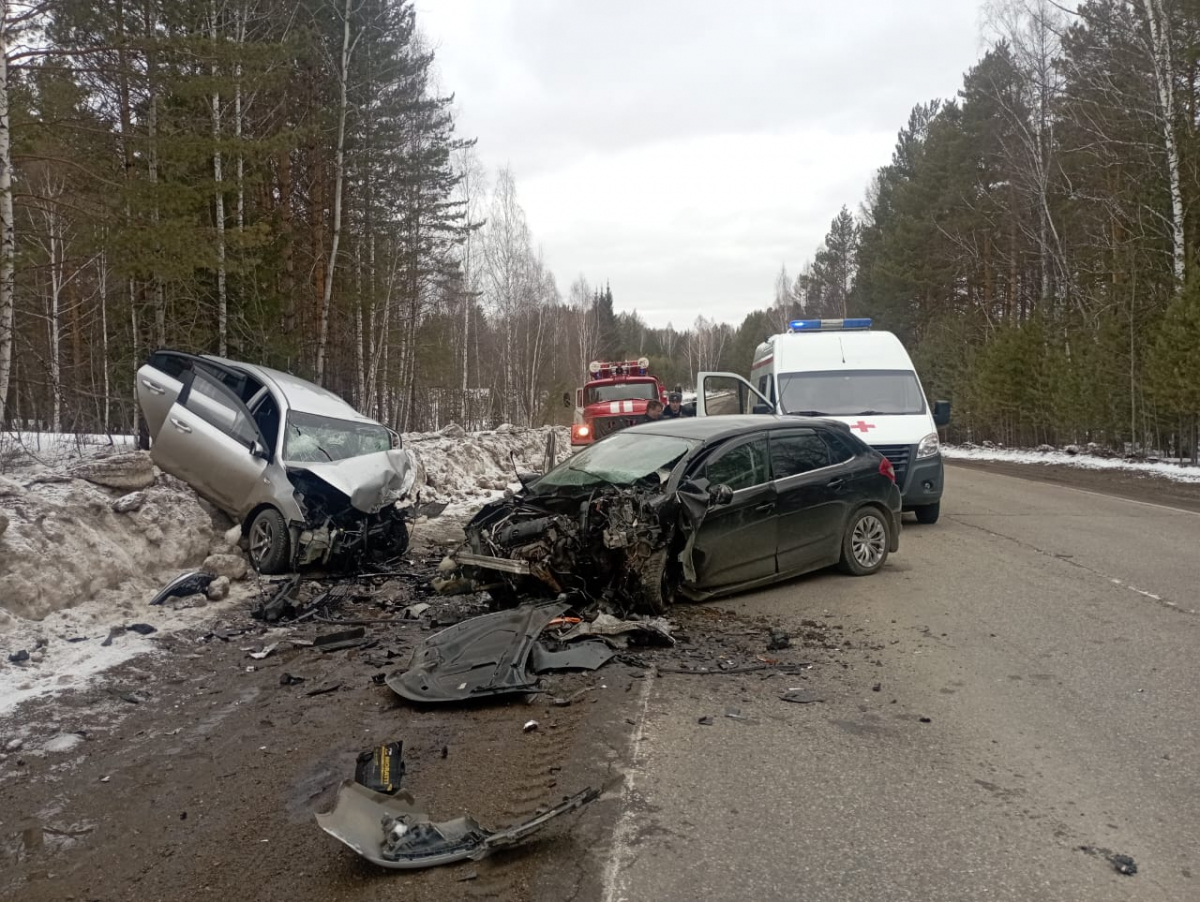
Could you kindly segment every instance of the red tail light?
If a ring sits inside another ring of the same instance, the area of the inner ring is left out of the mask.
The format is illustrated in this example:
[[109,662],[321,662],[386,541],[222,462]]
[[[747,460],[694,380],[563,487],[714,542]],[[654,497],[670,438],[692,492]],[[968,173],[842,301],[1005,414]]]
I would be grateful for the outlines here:
[[891,482],[895,483],[895,471],[891,462],[887,457],[883,457],[880,462],[879,467],[879,473],[887,477]]

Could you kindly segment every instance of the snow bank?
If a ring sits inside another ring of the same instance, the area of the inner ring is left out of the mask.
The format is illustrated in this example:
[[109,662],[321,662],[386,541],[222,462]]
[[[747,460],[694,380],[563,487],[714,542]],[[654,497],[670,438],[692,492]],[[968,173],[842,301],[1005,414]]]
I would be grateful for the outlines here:
[[129,451],[136,447],[135,437],[130,435],[86,435],[9,431],[0,433],[0,473],[15,470],[38,469],[96,455],[105,451]]
[[416,486],[421,492],[422,501],[447,501],[457,508],[460,503],[481,503],[515,482],[516,475],[510,454],[515,454],[517,469],[523,472],[543,472],[547,440],[552,432],[556,440],[556,460],[560,461],[571,454],[570,431],[567,427],[524,428],[502,425],[494,431],[467,433],[454,424],[437,433],[417,433],[403,435],[403,443],[416,465]]
[[1026,464],[1061,465],[1094,470],[1116,470],[1166,478],[1177,482],[1200,484],[1200,468],[1190,468],[1164,462],[1130,461],[1119,458],[1106,458],[1082,452],[1072,454],[1062,450],[1018,450],[990,447],[942,445],[942,453],[949,460],[985,461]]

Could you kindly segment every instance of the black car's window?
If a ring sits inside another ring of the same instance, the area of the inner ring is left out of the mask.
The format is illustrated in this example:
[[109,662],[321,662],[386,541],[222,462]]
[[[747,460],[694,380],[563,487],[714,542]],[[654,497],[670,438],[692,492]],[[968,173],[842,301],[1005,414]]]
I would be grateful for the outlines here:
[[185,406],[195,414],[248,447],[259,438],[258,430],[245,409],[228,388],[215,378],[200,369],[195,369],[191,384],[185,400]]
[[829,448],[831,455],[831,464],[843,463],[852,459],[858,452],[847,438],[834,433],[821,432]]
[[706,464],[705,475],[711,486],[726,485],[735,491],[752,487],[767,482],[769,478],[766,437],[762,437],[739,445]]
[[822,437],[812,430],[771,435],[771,456],[773,475],[774,479],[781,479],[829,466],[832,461],[829,449]]

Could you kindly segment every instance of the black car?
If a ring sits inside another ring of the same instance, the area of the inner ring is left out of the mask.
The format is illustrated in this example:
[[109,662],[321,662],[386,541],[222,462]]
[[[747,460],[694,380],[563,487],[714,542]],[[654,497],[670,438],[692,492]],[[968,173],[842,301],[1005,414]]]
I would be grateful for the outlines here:
[[546,474],[531,480],[519,494],[489,504],[466,525],[466,544],[453,557],[469,580],[499,596],[576,592],[632,609],[661,613],[678,592],[695,600],[730,593],[834,565],[855,576],[875,573],[899,546],[901,499],[890,463],[840,423],[821,419],[762,415],[674,419],[629,428],[584,449]]

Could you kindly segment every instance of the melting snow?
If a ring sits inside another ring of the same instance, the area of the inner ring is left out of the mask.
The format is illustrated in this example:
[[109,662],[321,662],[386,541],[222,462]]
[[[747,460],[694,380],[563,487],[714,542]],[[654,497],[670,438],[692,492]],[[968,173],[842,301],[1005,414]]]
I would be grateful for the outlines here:
[[1015,450],[999,448],[967,447],[943,445],[942,453],[949,460],[987,461],[1026,464],[1061,465],[1094,470],[1116,470],[1166,478],[1177,482],[1200,484],[1200,468],[1182,467],[1176,464],[1163,462],[1128,461],[1118,458],[1103,458],[1083,452],[1072,454],[1057,450],[1045,451]]

